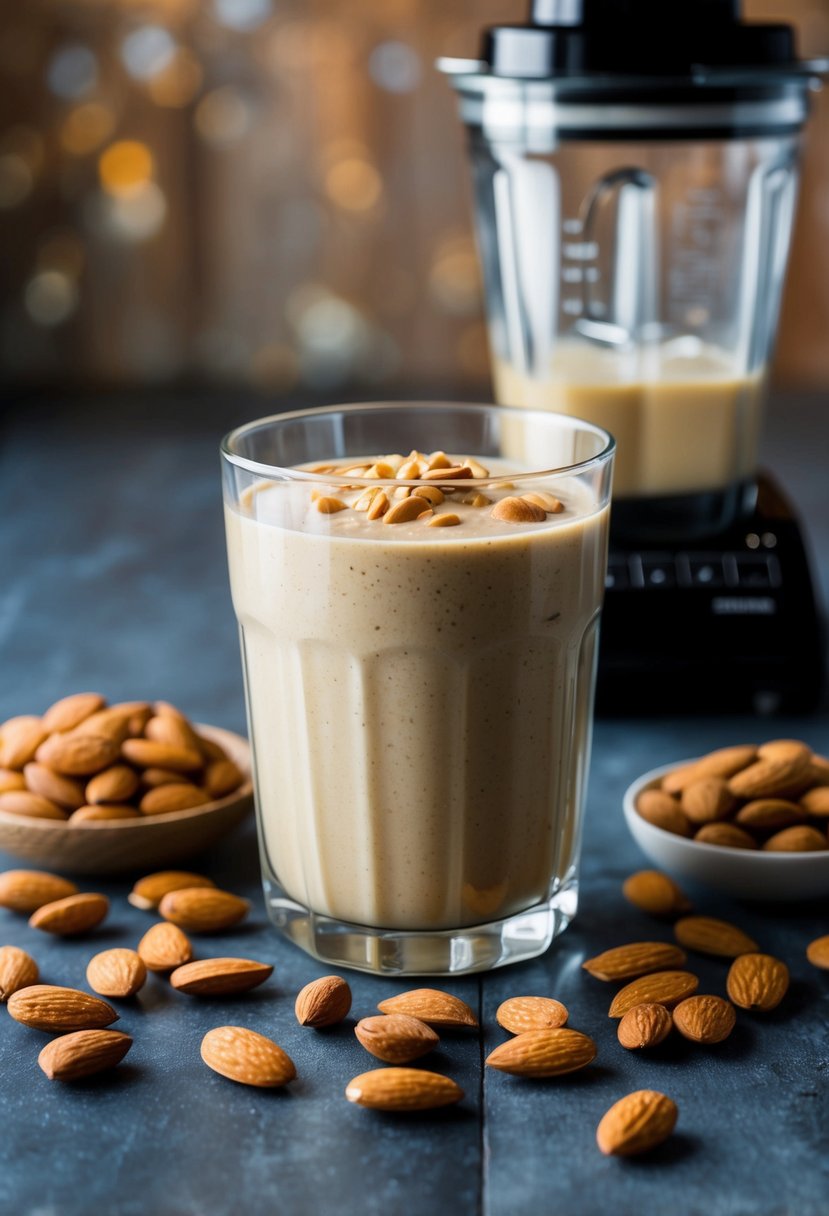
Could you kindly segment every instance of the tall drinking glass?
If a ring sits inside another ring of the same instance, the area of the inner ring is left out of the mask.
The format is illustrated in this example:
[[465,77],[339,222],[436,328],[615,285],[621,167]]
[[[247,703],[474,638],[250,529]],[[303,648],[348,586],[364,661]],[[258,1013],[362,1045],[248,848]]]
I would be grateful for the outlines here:
[[596,426],[550,412],[471,405],[380,403],[303,411],[255,421],[225,437],[222,450],[230,582],[240,630],[265,895],[271,919],[291,940],[325,962],[389,974],[450,974],[486,969],[540,954],[576,911],[581,820],[589,755],[598,624],[604,584],[613,439]]

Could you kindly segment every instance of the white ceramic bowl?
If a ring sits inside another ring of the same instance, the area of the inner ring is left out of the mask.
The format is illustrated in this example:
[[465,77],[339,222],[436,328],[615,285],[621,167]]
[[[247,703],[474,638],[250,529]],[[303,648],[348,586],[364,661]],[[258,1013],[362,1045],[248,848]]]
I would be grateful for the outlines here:
[[643,852],[661,868],[678,877],[683,877],[739,898],[773,901],[807,900],[829,896],[829,851],[808,853],[778,853],[730,848],[702,843],[670,833],[647,822],[636,812],[636,802],[640,793],[646,789],[656,787],[665,774],[694,761],[693,759],[673,763],[647,772],[630,785],[624,796],[623,808],[629,830]]

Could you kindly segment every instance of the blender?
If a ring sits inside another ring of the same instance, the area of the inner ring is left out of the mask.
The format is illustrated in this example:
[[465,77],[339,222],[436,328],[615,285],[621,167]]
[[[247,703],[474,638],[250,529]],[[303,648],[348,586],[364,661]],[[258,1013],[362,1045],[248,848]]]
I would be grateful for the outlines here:
[[456,91],[468,135],[496,399],[506,405],[541,407],[586,418],[614,433],[618,444],[598,694],[598,709],[797,711],[814,707],[821,691],[822,637],[800,526],[780,489],[756,467],[765,379],[774,339],[796,201],[799,147],[811,90],[818,87],[829,61],[799,61],[790,26],[743,23],[736,0],[533,0],[529,24],[488,29],[481,60],[440,60]]

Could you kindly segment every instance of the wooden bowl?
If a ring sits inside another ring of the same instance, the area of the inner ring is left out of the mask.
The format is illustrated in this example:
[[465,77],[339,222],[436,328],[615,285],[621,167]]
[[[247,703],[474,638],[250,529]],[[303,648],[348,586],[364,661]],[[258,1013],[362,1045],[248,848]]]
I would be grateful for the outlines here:
[[26,861],[61,873],[98,874],[154,869],[179,861],[210,846],[243,819],[252,808],[252,784],[250,770],[250,747],[248,741],[239,735],[217,727],[195,723],[198,732],[219,744],[245,775],[244,784],[231,794],[207,804],[185,810],[134,819],[87,822],[70,826],[68,822],[30,818],[0,810],[0,849]]

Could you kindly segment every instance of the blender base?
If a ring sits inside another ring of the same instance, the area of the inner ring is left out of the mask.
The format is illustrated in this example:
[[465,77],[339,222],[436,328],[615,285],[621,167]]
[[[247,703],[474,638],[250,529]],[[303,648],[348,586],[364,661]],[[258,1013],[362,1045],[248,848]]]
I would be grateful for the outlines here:
[[596,709],[602,715],[681,713],[795,713],[815,710],[820,702],[824,670],[824,639],[801,528],[788,500],[767,473],[759,476],[754,507],[726,529],[680,541],[611,539],[606,595],[602,619]]

